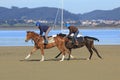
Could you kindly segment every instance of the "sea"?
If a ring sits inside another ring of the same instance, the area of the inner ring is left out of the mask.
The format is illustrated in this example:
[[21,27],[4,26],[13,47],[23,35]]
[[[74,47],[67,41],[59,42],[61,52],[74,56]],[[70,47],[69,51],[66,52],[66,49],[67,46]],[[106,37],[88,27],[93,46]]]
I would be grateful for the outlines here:
[[[99,42],[95,41],[95,45],[120,45],[120,29],[79,29],[79,33],[80,31],[79,35],[85,36],[89,36],[98,38],[100,40]],[[27,31],[25,30],[0,30],[0,46],[34,46],[34,44],[31,40],[27,42],[25,42],[26,34]],[[48,35],[50,36],[55,35],[61,33],[69,34],[68,33],[70,32],[67,30],[62,30],[64,31],[58,30],[51,30]],[[37,30],[34,31],[39,34],[39,31]]]

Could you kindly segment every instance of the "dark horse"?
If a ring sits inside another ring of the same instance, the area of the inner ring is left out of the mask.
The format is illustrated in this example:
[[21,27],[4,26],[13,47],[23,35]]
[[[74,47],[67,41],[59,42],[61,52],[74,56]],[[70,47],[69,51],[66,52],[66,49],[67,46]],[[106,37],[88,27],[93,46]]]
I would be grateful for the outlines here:
[[26,40],[25,39],[26,42],[31,39],[32,40],[34,41],[34,47],[30,53],[24,58],[27,59],[34,53],[32,52],[34,52],[39,49],[41,50],[42,57],[41,61],[44,61],[44,49],[48,49],[56,46],[60,51],[62,54],[63,52],[63,56],[61,60],[59,61],[63,61],[64,59],[65,52],[69,53],[66,51],[69,50],[65,47],[64,42],[65,44],[65,40],[60,37],[61,36],[49,37],[48,43],[49,42],[46,46],[46,44],[44,44],[44,37],[39,35],[39,34],[36,33],[32,31],[27,31]]
[[[97,41],[99,41],[97,38],[93,37],[86,36],[82,37],[78,37],[77,39],[79,44],[77,45],[75,45],[71,42],[73,42],[72,39],[73,41],[73,37],[69,36],[66,37],[66,34],[60,34],[58,35],[65,38],[65,44],[66,48],[70,51],[68,61],[70,58],[72,48],[73,49],[80,48],[84,46],[86,46],[88,50],[90,53],[89,60],[90,60],[93,54],[93,51],[96,52],[97,56],[102,59],[102,58],[98,52],[94,45],[94,40]],[[60,52],[55,58],[59,57],[61,54]]]

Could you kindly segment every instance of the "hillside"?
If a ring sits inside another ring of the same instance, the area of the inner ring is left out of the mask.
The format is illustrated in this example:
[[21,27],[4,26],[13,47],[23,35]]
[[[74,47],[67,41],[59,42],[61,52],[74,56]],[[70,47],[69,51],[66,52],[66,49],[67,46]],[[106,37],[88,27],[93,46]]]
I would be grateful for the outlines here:
[[[26,8],[20,8],[16,7],[8,8],[0,7],[0,17],[1,15],[0,19],[4,20],[7,19],[37,19],[50,20],[54,20],[56,16],[56,14],[58,10],[58,8],[43,7],[37,8],[30,8],[24,7]],[[74,14],[71,13],[65,10],[64,11],[64,19],[67,20],[78,20],[78,15]],[[59,10],[58,19],[60,20],[61,17],[60,16],[61,14]]]
[[[54,20],[57,12],[58,10],[58,8],[47,7],[31,8],[24,7],[24,8],[13,7],[11,8],[0,7],[0,20],[4,20],[15,19],[32,19],[37,20],[39,19],[46,20],[50,21],[48,20]],[[110,10],[95,10],[87,13],[81,14],[75,14],[70,12],[66,10],[64,10],[64,20],[96,20],[100,19],[107,20],[120,20],[120,7]],[[61,17],[60,16],[61,14],[59,9],[59,11],[58,18],[56,19],[60,20]]]
[[92,19],[96,20],[100,19],[105,20],[120,20],[120,7],[118,8],[116,8],[112,10],[96,10],[86,13],[81,16],[81,19],[86,20],[86,19],[89,20],[94,20]]

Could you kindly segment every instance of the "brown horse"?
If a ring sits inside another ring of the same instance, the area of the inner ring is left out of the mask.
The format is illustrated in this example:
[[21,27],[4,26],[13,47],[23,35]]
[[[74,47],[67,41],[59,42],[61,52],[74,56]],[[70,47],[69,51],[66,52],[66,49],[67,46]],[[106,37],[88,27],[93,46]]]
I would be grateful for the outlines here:
[[63,55],[61,60],[59,61],[63,61],[64,60],[65,52],[70,53],[66,51],[68,51],[68,49],[66,49],[64,42],[65,44],[65,40],[60,37],[62,36],[50,37],[49,38],[49,42],[48,40],[49,43],[48,44],[44,44],[44,37],[39,35],[39,34],[36,33],[32,31],[27,31],[26,40],[25,39],[26,42],[31,39],[34,41],[34,47],[30,53],[24,58],[27,59],[34,53],[32,52],[34,52],[39,49],[41,50],[41,53],[42,57],[41,61],[44,61],[44,49],[48,49],[56,46],[60,51]]
[[[73,37],[67,36],[69,37],[64,37],[67,35],[63,34],[59,34],[59,36],[67,38],[65,40],[65,44],[66,48],[70,51],[68,61],[70,58],[72,48],[73,49],[80,48],[84,46],[86,46],[88,50],[90,53],[89,59],[88,59],[89,61],[92,57],[93,53],[93,51],[96,52],[97,56],[102,59],[102,58],[98,52],[94,45],[94,40],[99,41],[97,38],[93,37],[86,36],[84,37],[78,37],[77,39],[79,44],[77,45],[75,45],[71,42],[73,42]],[[61,54],[60,52],[55,58],[59,57]]]

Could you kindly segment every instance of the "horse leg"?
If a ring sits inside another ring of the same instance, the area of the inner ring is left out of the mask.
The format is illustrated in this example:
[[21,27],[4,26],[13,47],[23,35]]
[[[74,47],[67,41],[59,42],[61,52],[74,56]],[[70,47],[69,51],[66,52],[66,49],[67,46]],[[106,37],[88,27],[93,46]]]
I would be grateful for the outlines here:
[[62,60],[61,58],[60,62],[64,61],[65,55],[65,51],[62,51]]
[[60,62],[63,61],[64,61],[65,55],[65,47],[62,43],[61,45],[58,45],[57,47],[60,51],[60,52],[56,57],[56,58],[60,56],[62,53],[62,60],[61,58]]
[[39,61],[44,61],[44,49],[41,49],[41,51],[42,59]]
[[55,58],[58,58],[62,53],[61,51]]
[[69,56],[73,59],[75,57],[72,55]]
[[89,60],[91,60],[93,53],[92,49],[89,49],[90,55]]
[[70,58],[74,58],[71,54],[71,49],[65,51],[63,51],[59,54],[63,53],[62,59],[59,61],[64,61],[65,56],[65,52],[66,52],[70,55],[69,56],[67,60],[70,60]]
[[60,61],[60,62],[64,61],[65,55],[63,53],[62,58]]
[[89,59],[87,60],[90,60],[93,54],[93,52],[91,48],[91,47],[86,46],[90,53]]
[[44,61],[44,55],[42,55],[42,59],[39,61]]
[[96,53],[99,58],[102,59],[102,58],[95,47],[92,47],[92,48]]
[[26,60],[38,49],[34,47],[30,53],[25,57],[25,61]]
[[71,49],[69,49],[69,55],[67,60],[70,60],[71,56],[73,57],[71,54]]

